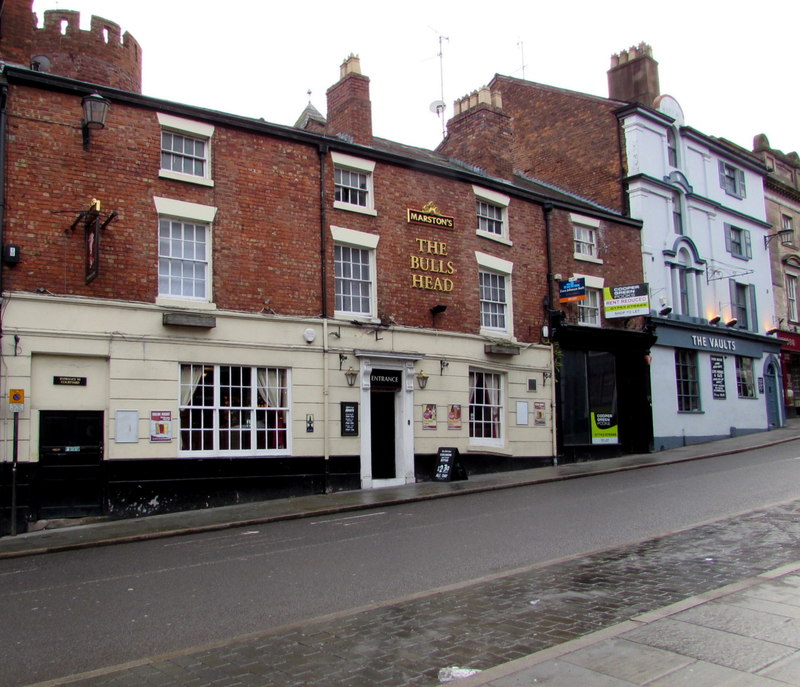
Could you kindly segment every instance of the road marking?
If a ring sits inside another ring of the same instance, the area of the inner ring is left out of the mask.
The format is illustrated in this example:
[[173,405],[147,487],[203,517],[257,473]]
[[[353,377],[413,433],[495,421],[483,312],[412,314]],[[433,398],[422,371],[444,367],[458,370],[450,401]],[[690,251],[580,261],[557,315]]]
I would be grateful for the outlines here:
[[328,524],[338,524],[342,523],[349,524],[345,521],[349,521],[386,515],[385,511],[375,513],[349,516],[333,519],[322,520],[308,523],[311,525]]

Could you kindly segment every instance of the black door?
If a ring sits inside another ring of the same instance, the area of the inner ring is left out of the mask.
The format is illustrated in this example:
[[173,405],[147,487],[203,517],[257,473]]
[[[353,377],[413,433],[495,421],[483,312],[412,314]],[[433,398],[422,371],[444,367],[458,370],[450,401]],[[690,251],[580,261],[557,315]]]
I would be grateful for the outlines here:
[[370,395],[371,411],[371,437],[372,475],[373,479],[390,479],[396,477],[395,456],[395,391],[372,391]]
[[38,498],[39,518],[74,517],[101,514],[103,503],[103,481],[102,477],[104,413],[100,411],[40,411],[39,454],[39,465],[36,491]]

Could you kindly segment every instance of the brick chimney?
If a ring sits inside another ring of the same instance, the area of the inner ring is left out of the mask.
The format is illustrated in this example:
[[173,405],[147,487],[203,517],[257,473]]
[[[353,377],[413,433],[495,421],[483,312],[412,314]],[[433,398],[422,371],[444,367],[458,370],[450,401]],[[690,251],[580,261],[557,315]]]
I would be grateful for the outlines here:
[[341,134],[351,137],[353,142],[363,145],[372,145],[372,128],[371,105],[369,94],[369,78],[361,74],[360,58],[351,54],[340,67],[340,80],[327,90],[327,133],[334,135]]
[[651,47],[644,42],[639,45],[622,51],[611,58],[611,67],[608,72],[609,96],[612,99],[642,104],[648,107],[653,107],[655,99],[660,95],[660,90],[658,72],[658,63],[653,59]]
[[512,118],[503,112],[500,92],[493,92],[485,85],[479,90],[454,102],[454,116],[447,122],[447,135],[436,150],[442,154],[482,168],[490,175],[498,178],[509,179],[513,178],[513,137]]

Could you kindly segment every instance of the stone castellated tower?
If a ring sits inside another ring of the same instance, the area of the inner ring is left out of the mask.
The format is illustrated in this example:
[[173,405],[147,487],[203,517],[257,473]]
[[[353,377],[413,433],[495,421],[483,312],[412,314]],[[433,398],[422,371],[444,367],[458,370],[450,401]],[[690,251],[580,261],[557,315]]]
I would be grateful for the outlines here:
[[118,24],[92,15],[90,31],[80,30],[80,14],[74,11],[62,10],[49,10],[44,13],[44,28],[38,29],[32,8],[33,0],[0,0],[0,59],[6,62],[20,64],[37,70],[123,90],[141,93],[142,54],[138,43],[127,31],[123,36]]

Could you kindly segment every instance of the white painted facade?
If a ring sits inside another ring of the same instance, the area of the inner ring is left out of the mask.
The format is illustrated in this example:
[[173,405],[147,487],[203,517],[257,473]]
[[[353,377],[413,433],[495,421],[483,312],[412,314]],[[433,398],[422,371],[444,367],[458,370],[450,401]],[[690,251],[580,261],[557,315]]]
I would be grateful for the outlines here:
[[[765,169],[750,153],[684,126],[681,108],[669,95],[659,98],[659,112],[631,106],[620,115],[628,166],[627,182],[631,216],[644,220],[642,235],[644,275],[650,287],[651,309],[658,339],[652,352],[651,379],[655,450],[743,433],[765,430],[784,423],[780,402],[776,404],[775,376],[780,377],[777,342],[765,333],[776,326],[768,252],[764,242],[773,231],[766,220],[763,184]],[[676,367],[677,349],[686,350],[696,365],[695,399],[680,401]],[[753,360],[753,395],[737,385],[737,357]],[[716,395],[712,383],[712,361],[715,366]]]

